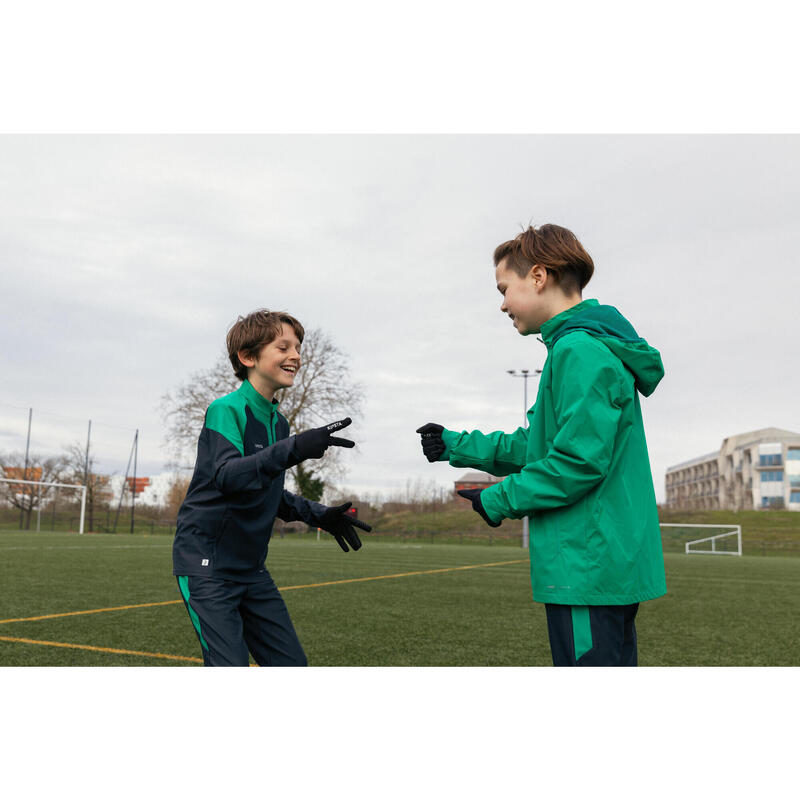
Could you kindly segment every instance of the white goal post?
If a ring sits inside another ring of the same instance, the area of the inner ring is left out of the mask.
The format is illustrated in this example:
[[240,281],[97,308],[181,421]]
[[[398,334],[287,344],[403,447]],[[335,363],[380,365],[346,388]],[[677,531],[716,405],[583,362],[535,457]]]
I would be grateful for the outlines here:
[[[660,523],[660,528],[670,527],[683,529],[696,528],[706,529],[710,528],[717,529],[725,529],[726,532],[686,542],[685,549],[686,554],[742,555],[742,539],[741,526],[733,524],[722,524],[718,525],[702,524]],[[717,549],[717,542],[721,539],[736,536],[736,549]],[[710,542],[710,549],[698,549],[693,546],[702,544]]]
[[87,487],[84,485],[73,485],[55,482],[34,481],[30,481],[18,479],[6,478],[0,478],[0,482],[12,484],[25,484],[35,486],[42,486],[81,489],[81,504],[79,528],[79,535],[84,533],[85,508],[86,504]]

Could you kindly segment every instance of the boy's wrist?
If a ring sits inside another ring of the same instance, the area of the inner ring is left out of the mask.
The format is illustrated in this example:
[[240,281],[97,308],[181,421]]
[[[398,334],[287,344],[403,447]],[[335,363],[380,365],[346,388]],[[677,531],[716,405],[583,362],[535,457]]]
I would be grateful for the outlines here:
[[481,491],[480,499],[485,513],[494,523],[502,522],[505,516],[496,499],[498,494],[494,486],[491,486]]
[[439,458],[438,461],[448,461],[452,452],[452,449],[460,435],[458,432],[452,431],[445,428],[441,432],[440,436],[445,446],[445,450]]

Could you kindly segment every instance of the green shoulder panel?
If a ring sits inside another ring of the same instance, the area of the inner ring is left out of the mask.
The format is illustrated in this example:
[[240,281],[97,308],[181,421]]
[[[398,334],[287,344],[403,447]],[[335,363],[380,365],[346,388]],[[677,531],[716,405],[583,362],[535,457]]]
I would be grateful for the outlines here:
[[245,450],[242,435],[246,424],[245,407],[245,399],[241,394],[234,392],[212,402],[207,411],[205,421],[205,427],[216,432],[224,437],[243,455]]

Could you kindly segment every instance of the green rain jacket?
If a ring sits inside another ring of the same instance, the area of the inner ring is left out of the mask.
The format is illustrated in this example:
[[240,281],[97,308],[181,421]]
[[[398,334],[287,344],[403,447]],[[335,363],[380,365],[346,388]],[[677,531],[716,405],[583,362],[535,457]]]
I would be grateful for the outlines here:
[[665,373],[660,356],[614,307],[601,305],[595,300],[586,300],[545,322],[540,331],[549,353],[541,374],[536,403],[527,413],[529,426],[510,434],[444,431],[445,452],[439,460],[448,460],[452,466],[478,468],[506,479],[483,491],[480,500],[492,521],[530,516],[530,553],[533,599],[540,602],[573,605],[625,605],[659,597],[667,592],[657,509],[638,395],[650,396]]

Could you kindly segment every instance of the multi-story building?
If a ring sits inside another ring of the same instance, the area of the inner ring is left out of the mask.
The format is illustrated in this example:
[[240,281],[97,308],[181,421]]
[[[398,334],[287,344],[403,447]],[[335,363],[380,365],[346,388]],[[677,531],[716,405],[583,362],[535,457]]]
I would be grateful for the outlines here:
[[800,511],[800,433],[774,428],[767,428],[726,438],[718,452],[707,454],[668,468],[666,472],[666,496],[668,506],[689,509],[729,509],[733,510],[778,508]]

